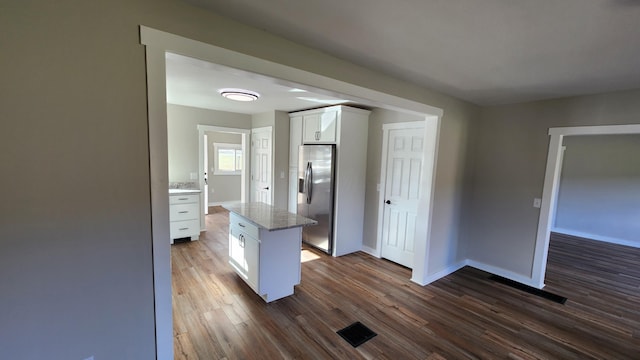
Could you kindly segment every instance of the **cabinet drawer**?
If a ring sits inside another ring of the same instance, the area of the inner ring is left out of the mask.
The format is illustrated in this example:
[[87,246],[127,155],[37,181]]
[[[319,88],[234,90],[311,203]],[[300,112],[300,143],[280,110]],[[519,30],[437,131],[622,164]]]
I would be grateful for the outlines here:
[[199,220],[187,220],[185,221],[174,221],[170,222],[170,235],[171,239],[175,239],[179,238],[197,236],[200,232],[200,227]]
[[193,195],[173,195],[169,196],[169,204],[174,204],[193,203],[198,203],[200,195],[196,194],[191,194]]
[[197,203],[192,204],[175,204],[170,206],[170,221],[176,221],[187,220],[198,219],[198,215],[199,207]]
[[237,215],[233,213],[230,213],[230,226],[236,228],[240,231],[245,233],[255,239],[259,239],[259,228],[242,217]]

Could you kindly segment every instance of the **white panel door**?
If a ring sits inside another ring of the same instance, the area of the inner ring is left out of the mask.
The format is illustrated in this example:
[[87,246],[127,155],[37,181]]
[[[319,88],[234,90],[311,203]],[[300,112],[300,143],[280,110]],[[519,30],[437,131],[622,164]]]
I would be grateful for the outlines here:
[[251,178],[252,180],[252,191],[251,202],[262,202],[267,204],[271,204],[272,194],[272,172],[271,168],[272,156],[272,132],[271,127],[252,130],[251,150],[252,156],[251,166],[252,170]]
[[410,268],[413,266],[414,240],[418,202],[420,194],[420,179],[422,171],[422,162],[424,141],[422,128],[411,128],[407,129],[393,129],[388,131],[384,197],[385,201],[383,216],[381,253],[382,257]]

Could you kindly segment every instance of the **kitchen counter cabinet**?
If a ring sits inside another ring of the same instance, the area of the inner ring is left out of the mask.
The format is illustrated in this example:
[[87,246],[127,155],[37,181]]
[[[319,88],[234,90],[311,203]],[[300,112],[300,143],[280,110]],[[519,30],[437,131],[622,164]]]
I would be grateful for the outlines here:
[[170,230],[170,243],[173,244],[175,239],[184,238],[188,237],[192,240],[198,240],[200,233],[200,190],[174,189],[169,189]]

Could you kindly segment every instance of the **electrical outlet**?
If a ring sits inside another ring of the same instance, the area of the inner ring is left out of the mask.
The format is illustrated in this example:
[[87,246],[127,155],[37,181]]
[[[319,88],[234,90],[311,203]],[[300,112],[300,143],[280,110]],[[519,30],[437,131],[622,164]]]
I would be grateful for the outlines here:
[[190,179],[193,180],[197,180],[198,178],[198,173],[196,172],[191,172],[190,175]]
[[541,199],[539,198],[534,198],[533,205],[533,207],[538,208],[542,207],[541,206]]
[[286,172],[282,171],[280,173],[280,179],[284,179],[285,177],[285,173]]
[[378,184],[376,186],[376,191],[380,192],[379,191],[381,190],[381,186],[382,185]]

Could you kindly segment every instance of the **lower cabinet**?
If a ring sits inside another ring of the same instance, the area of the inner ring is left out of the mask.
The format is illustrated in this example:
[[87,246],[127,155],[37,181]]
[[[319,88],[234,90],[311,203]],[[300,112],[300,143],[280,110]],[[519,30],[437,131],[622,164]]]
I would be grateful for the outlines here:
[[260,244],[258,240],[243,232],[236,227],[231,226],[229,240],[229,261],[236,271],[249,285],[255,292],[259,288],[258,277]]
[[201,210],[200,205],[200,194],[182,195],[169,195],[170,227],[170,243],[173,244],[175,239],[188,237],[192,240],[198,240],[200,233],[200,214]]
[[251,289],[263,298],[267,303],[293,294],[295,285],[300,284],[300,271],[301,231],[301,227],[270,231],[256,226],[250,222],[234,213],[230,213],[229,238],[229,262],[239,276],[249,285]]

